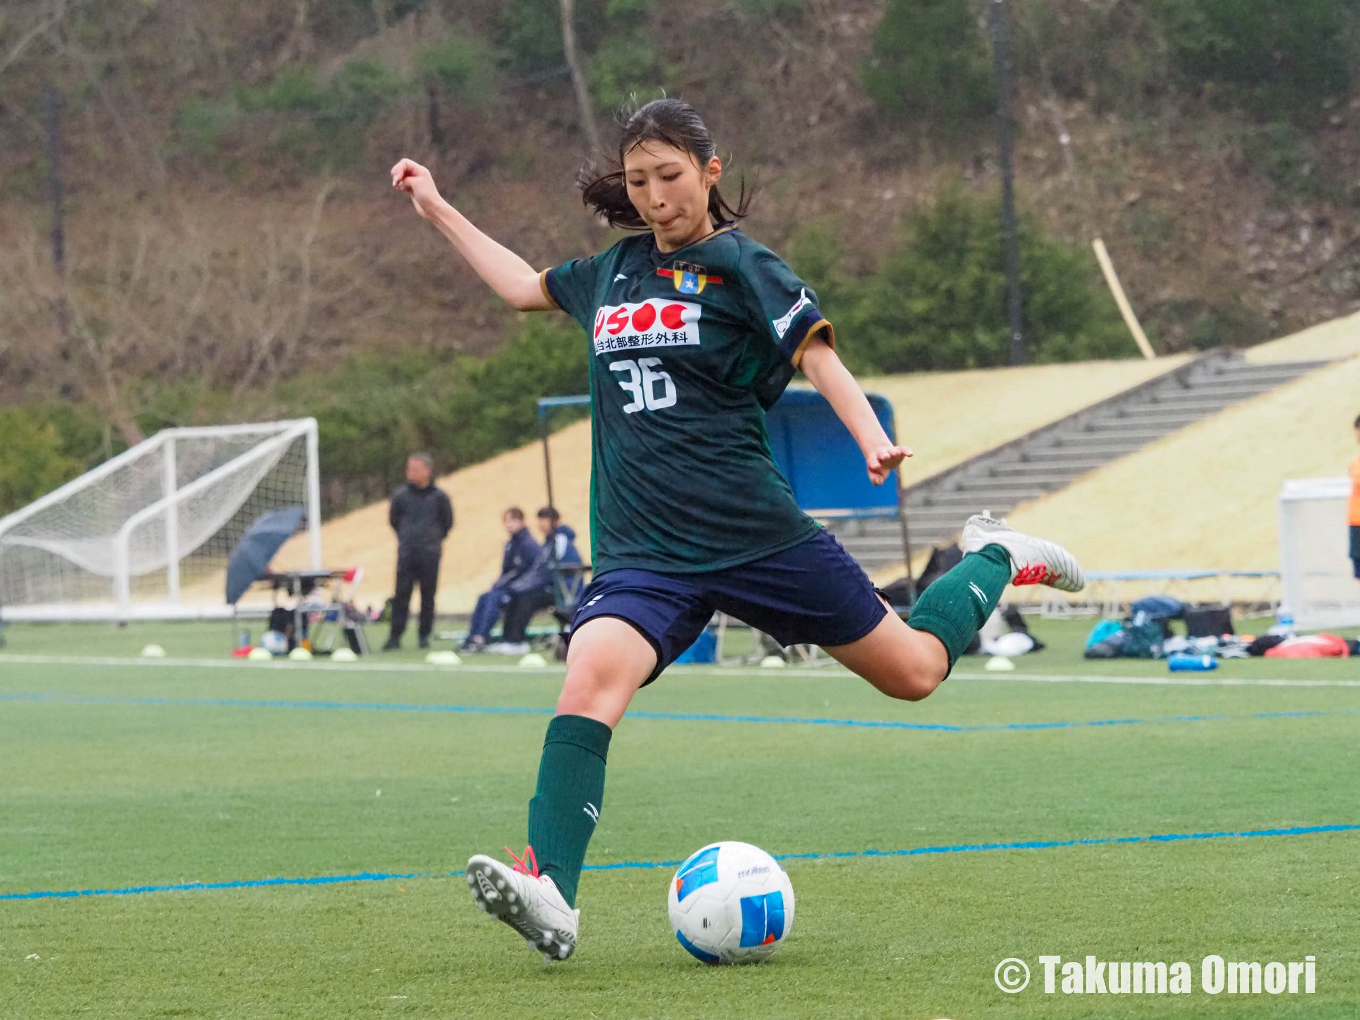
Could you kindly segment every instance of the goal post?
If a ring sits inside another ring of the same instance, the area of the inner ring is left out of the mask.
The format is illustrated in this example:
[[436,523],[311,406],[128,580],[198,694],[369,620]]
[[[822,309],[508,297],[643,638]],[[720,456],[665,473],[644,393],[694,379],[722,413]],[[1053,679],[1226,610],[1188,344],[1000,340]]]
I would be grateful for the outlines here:
[[225,602],[224,582],[227,559],[243,533],[260,514],[289,505],[304,508],[305,532],[289,558],[314,568],[321,567],[320,488],[316,421],[309,419],[252,424],[178,428],[163,431],[0,521],[0,612],[6,620],[115,620],[226,617],[233,611]]
[[1346,477],[1333,478],[1286,480],[1278,498],[1282,612],[1291,613],[1299,630],[1316,630],[1360,625],[1360,581],[1354,578],[1347,545],[1347,504],[1352,485]]

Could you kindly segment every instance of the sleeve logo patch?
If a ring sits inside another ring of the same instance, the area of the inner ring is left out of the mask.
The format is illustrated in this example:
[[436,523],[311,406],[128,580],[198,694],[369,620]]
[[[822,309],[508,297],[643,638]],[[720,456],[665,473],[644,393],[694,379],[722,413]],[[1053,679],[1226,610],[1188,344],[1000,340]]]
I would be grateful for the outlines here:
[[813,301],[808,297],[806,288],[802,288],[799,300],[780,318],[771,322],[778,337],[782,340],[798,314],[811,305]]
[[699,322],[702,309],[698,303],[657,299],[649,299],[643,302],[601,307],[596,314],[593,335],[593,347],[596,354],[632,349],[692,345],[700,344]]

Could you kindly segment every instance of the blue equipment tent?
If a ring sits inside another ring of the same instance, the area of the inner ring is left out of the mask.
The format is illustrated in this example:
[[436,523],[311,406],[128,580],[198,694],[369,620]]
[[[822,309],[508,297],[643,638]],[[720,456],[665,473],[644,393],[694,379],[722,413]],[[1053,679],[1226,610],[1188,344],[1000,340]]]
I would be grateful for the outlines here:
[[[775,460],[791,486],[799,506],[810,515],[820,517],[896,517],[898,513],[898,487],[896,470],[882,486],[874,486],[867,476],[861,451],[826,399],[814,390],[789,389],[766,415],[766,423]],[[867,399],[891,440],[895,435],[893,408],[885,397],[870,394]]]

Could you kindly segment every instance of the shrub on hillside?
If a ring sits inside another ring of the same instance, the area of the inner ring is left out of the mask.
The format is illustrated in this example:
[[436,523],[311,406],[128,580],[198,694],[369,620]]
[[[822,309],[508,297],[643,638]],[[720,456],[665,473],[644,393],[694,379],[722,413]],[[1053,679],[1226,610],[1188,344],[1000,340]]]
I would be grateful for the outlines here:
[[1245,104],[1255,114],[1267,120],[1317,119],[1322,101],[1347,91],[1360,55],[1360,19],[1352,0],[1154,0],[1153,9],[1163,26],[1170,51],[1189,85],[1210,82],[1228,89],[1232,98]]
[[274,151],[338,167],[352,162],[364,148],[368,131],[386,109],[412,86],[381,62],[362,58],[349,59],[330,79],[323,79],[311,66],[291,66],[260,87],[237,85],[225,100],[185,100],[175,119],[176,133],[185,151],[201,157],[214,156],[258,139]]
[[4,456],[0,458],[0,516],[16,510],[82,473],[86,468],[85,464],[66,450],[62,435],[55,424],[24,408],[0,409],[0,449],[4,449]]
[[380,498],[402,478],[405,451],[431,449],[442,468],[463,467],[532,440],[537,433],[537,397],[588,392],[589,381],[585,342],[577,325],[555,316],[527,316],[520,334],[486,359],[461,358],[451,363],[425,351],[366,353],[354,357],[331,377],[321,377],[283,388],[275,401],[290,415],[312,415],[317,417],[327,513],[338,512]]
[[[977,368],[1009,364],[1010,339],[1002,242],[997,203],[970,199],[957,189],[943,191],[932,206],[909,218],[900,241],[869,277],[846,277],[825,266],[807,274],[842,339],[842,356],[857,370],[884,372]],[[1135,350],[1086,250],[1046,238],[1031,218],[1022,218],[1020,238],[1023,322],[1028,361],[1036,363],[1127,356]]]
[[925,125],[938,132],[952,132],[961,124],[986,115],[994,106],[994,87],[989,55],[968,0],[888,0],[882,19],[874,32],[872,54],[861,69],[863,86],[880,111]]
[[482,40],[477,37],[467,24],[456,26],[447,38],[424,49],[418,57],[419,72],[427,81],[435,84],[450,97],[469,105],[478,105],[486,102],[493,94],[494,57]]

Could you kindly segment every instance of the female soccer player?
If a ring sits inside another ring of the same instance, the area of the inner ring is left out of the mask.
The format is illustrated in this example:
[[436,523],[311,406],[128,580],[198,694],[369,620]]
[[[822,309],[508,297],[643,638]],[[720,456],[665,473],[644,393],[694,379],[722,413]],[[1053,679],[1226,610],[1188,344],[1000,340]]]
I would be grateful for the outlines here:
[[788,644],[814,643],[890,697],[919,701],[938,687],[1011,582],[1079,590],[1085,582],[1076,560],[1057,544],[1025,536],[986,516],[971,517],[962,531],[963,562],[926,589],[907,623],[888,611],[865,574],[830,534],[801,512],[771,455],[763,416],[799,369],[832,406],[863,452],[869,476],[878,485],[912,452],[890,441],[856,382],[836,355],[834,329],[818,310],[816,295],[777,256],[744,235],[734,222],[746,214],[746,195],[734,210],[717,190],[723,168],[706,125],[689,105],[668,97],[642,105],[626,121],[613,170],[581,177],[584,202],[614,226],[637,232],[600,254],[540,272],[480,231],[442,199],[427,168],[404,158],[391,169],[393,186],[409,194],[419,215],[435,224],[492,290],[520,311],[565,310],[583,327],[588,338],[593,419],[592,536],[595,575],[573,620],[564,686],[548,729],[528,818],[529,849],[513,868],[480,854],[470,859],[466,873],[475,900],[550,960],[568,958],[577,943],[576,891],[585,853],[602,807],[606,756],[611,737],[638,688],[652,681],[692,643],[718,609]]

